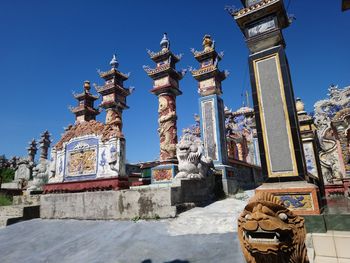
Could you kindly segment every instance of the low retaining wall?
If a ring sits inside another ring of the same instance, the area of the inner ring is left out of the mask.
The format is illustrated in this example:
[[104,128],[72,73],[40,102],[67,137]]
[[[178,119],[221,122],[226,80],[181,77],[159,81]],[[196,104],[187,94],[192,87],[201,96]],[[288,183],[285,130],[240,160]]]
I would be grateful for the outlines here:
[[214,185],[214,177],[211,176],[204,180],[188,180],[174,181],[173,184],[157,184],[145,186],[132,187],[128,190],[84,192],[76,193],[63,193],[47,194],[41,195],[40,202],[40,217],[47,219],[81,219],[104,220],[127,219],[141,218],[145,219],[150,218],[166,218],[175,217],[178,209],[180,211],[189,207],[206,205],[213,201],[214,197],[213,191]]
[[264,177],[263,179],[261,167],[253,165],[243,162],[235,160],[231,160],[230,163],[234,171],[234,177],[236,178],[238,186],[241,190],[249,190],[254,189],[260,185],[264,182]]
[[157,187],[147,188],[140,187],[134,189],[115,191],[104,191],[73,193],[51,194],[41,195],[40,217],[47,219],[84,219],[103,220],[143,218],[164,218],[175,217],[176,213],[176,207],[171,206],[170,191],[171,187]]

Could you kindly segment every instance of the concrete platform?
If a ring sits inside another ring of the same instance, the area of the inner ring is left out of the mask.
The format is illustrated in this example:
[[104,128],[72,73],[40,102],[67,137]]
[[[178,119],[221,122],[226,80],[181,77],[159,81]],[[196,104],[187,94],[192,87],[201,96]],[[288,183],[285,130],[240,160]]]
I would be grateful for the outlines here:
[[41,195],[40,204],[41,218],[46,219],[79,219],[102,220],[110,220],[142,218],[144,219],[161,218],[168,218],[175,217],[178,211],[185,211],[188,207],[203,206],[209,204],[214,200],[213,187],[214,189],[214,177],[209,177],[205,180],[176,180],[171,184],[157,184],[135,187],[126,190],[112,191],[103,191],[72,193],[65,193],[45,194]]
[[114,221],[68,220],[50,220],[36,219],[16,224],[0,230],[0,253],[1,263],[25,262],[38,263],[98,263],[102,262],[107,263],[203,263],[214,262],[227,263],[231,262],[238,263],[244,263],[237,238],[237,217],[245,205],[246,201],[231,199],[226,199],[212,204],[204,208],[198,207],[181,214],[177,218],[164,220]]

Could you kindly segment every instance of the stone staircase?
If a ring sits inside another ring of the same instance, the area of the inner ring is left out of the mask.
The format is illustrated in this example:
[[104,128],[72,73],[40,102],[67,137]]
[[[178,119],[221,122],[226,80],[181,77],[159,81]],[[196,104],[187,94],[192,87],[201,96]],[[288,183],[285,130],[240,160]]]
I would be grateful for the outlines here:
[[15,196],[13,200],[13,205],[7,206],[0,206],[0,227],[4,227],[18,222],[31,219],[40,217],[40,196]]

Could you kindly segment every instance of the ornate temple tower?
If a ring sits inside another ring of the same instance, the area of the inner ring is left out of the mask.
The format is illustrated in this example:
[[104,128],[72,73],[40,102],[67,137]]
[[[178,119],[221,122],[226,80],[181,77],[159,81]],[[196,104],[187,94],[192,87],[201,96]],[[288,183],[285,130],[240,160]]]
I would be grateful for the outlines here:
[[91,86],[89,81],[85,81],[84,84],[84,90],[83,92],[78,94],[74,94],[74,98],[78,100],[78,104],[76,107],[72,107],[70,110],[74,113],[76,117],[75,121],[77,122],[81,122],[86,121],[95,120],[97,115],[100,114],[98,110],[94,108],[94,101],[98,99],[98,96],[95,96],[90,93]]
[[76,115],[76,122],[66,128],[60,139],[53,148],[51,152],[51,163],[48,172],[50,175],[48,183],[44,187],[44,192],[48,193],[52,193],[64,191],[69,192],[78,192],[94,190],[113,190],[129,188],[129,184],[126,172],[125,140],[122,130],[122,111],[128,107],[126,104],[126,97],[131,94],[133,88],[125,88],[123,82],[128,79],[128,75],[121,73],[118,69],[118,62],[114,54],[112,60],[110,61],[111,69],[105,72],[99,72],[100,77],[105,80],[104,85],[99,86],[95,85],[95,88],[102,97],[102,101],[100,107],[106,110],[106,119],[105,123],[95,120],[96,115],[100,112],[94,108],[94,101],[100,96],[95,96],[90,93],[90,83],[85,80],[84,87],[84,91],[80,94],[74,96],[79,102],[77,107],[70,109]]
[[41,135],[41,137],[39,141],[40,147],[40,160],[42,159],[47,160],[48,156],[48,150],[50,146],[51,143],[50,136],[49,132],[46,129]]
[[176,166],[177,160],[176,155],[177,133],[176,97],[177,96],[182,94],[179,88],[179,82],[183,77],[186,71],[178,72],[175,66],[181,59],[181,55],[174,55],[170,50],[170,42],[165,32],[160,44],[161,48],[159,52],[148,51],[149,56],[156,64],[156,68],[153,69],[147,66],[143,67],[146,72],[154,81],[153,87],[150,92],[158,97],[159,106],[158,109],[158,122],[159,126],[158,131],[160,139],[160,165],[152,169],[152,182],[169,182],[176,173]]
[[324,184],[320,162],[319,156],[318,151],[319,153],[320,144],[317,136],[316,127],[314,123],[314,118],[308,114],[305,110],[305,106],[303,102],[300,98],[296,98],[296,104],[295,102],[297,112],[303,149],[304,157],[305,158],[307,171],[310,176],[320,188],[320,193],[322,198],[324,198]]
[[[227,9],[236,22],[245,36],[247,45],[250,51],[249,60],[250,71],[253,99],[259,143],[261,163],[263,175],[268,177],[267,182],[256,190],[270,192],[277,196],[291,209],[300,214],[316,214],[320,212],[318,202],[318,189],[315,185],[306,183],[307,173],[302,147],[293,90],[288,62],[285,52],[285,43],[282,32],[290,23],[282,0],[241,0],[244,6],[241,10]],[[300,198],[303,202],[294,202]]]
[[304,154],[308,173],[312,174],[317,178],[323,181],[319,158],[318,153],[318,146],[319,144],[316,132],[316,128],[315,126],[313,117],[307,114],[305,110],[305,106],[303,102],[300,98],[296,98],[296,109],[298,117],[299,124]]
[[96,86],[97,91],[102,97],[102,101],[100,107],[106,109],[106,118],[105,123],[111,127],[121,138],[124,137],[122,131],[122,114],[123,110],[129,108],[126,103],[126,97],[132,94],[133,88],[125,88],[124,83],[128,78],[130,74],[125,74],[117,70],[119,64],[114,54],[111,61],[110,60],[111,70],[104,72],[99,72],[100,77],[105,80],[105,84],[102,86]]
[[204,143],[204,148],[205,154],[213,160],[215,167],[223,171],[223,178],[226,178],[226,174],[227,170],[224,166],[228,163],[225,129],[224,104],[222,98],[220,97],[222,93],[222,86],[221,82],[226,79],[229,71],[220,71],[218,65],[219,61],[222,59],[223,53],[219,54],[216,52],[214,42],[208,34],[203,37],[203,50],[199,51],[191,50],[195,58],[200,64],[200,69],[191,69],[192,76],[198,81],[198,92],[200,96],[199,101],[200,111],[201,136]]
[[37,144],[35,139],[32,139],[31,143],[30,141],[28,148],[27,146],[28,156],[29,162],[30,162],[34,163],[36,152],[37,154]]
[[119,64],[114,54],[111,61],[110,60],[111,70],[104,72],[99,72],[100,77],[104,79],[105,81],[104,85],[95,87],[97,91],[102,97],[102,101],[100,107],[105,109],[106,112],[105,127],[103,131],[103,136],[112,137],[116,138],[116,147],[111,149],[112,153],[109,162],[112,170],[117,171],[119,176],[126,176],[125,166],[126,158],[125,139],[122,130],[123,123],[122,118],[122,111],[129,108],[126,103],[126,97],[132,93],[134,89],[133,87],[127,88],[124,87],[124,82],[128,79],[129,75],[121,72],[117,69]]

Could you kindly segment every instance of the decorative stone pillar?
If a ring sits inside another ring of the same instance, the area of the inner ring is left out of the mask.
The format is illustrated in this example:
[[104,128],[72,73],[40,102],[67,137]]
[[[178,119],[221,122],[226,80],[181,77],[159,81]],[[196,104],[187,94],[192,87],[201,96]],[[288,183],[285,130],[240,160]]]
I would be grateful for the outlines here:
[[298,118],[303,148],[304,156],[305,156],[307,172],[318,178],[323,181],[322,173],[319,160],[318,153],[318,144],[319,144],[316,133],[316,128],[313,122],[313,118],[306,113],[304,104],[300,98],[296,98],[296,107]]
[[76,107],[71,107],[71,111],[75,114],[76,118],[76,123],[93,120],[95,120],[97,115],[100,114],[98,110],[94,108],[94,101],[98,99],[99,97],[94,95],[90,93],[91,86],[90,85],[90,81],[86,80],[84,83],[84,90],[83,92],[78,94],[74,94],[74,97],[78,102]]
[[160,43],[161,49],[159,52],[148,51],[149,56],[156,64],[156,68],[153,69],[148,66],[143,66],[144,69],[149,76],[154,80],[154,84],[151,93],[157,96],[159,104],[158,109],[158,130],[160,141],[160,155],[159,157],[160,165],[152,169],[152,183],[159,183],[170,182],[177,172],[177,160],[176,155],[177,133],[176,97],[177,96],[182,94],[179,87],[179,81],[183,78],[185,71],[180,72],[176,71],[175,65],[180,61],[182,55],[174,55],[170,50],[170,42],[166,33],[165,33]]
[[32,181],[30,186],[27,190],[28,193],[32,194],[41,193],[44,185],[48,182],[50,171],[50,162],[48,159],[48,150],[50,146],[51,143],[50,136],[49,132],[47,130],[41,134],[41,137],[39,141],[40,147],[40,157],[39,162],[33,169],[33,181]]
[[37,144],[34,138],[29,144],[29,147],[27,148],[28,152],[28,156],[29,162],[30,162],[34,163],[36,152],[37,154]]
[[319,143],[317,135],[313,117],[309,116],[305,110],[305,106],[301,99],[297,97],[296,102],[296,109],[298,117],[301,138],[302,140],[303,151],[306,163],[306,168],[309,175],[310,179],[314,180],[315,184],[317,184],[320,190],[321,197],[324,198],[325,192],[323,177],[318,152],[319,147]]
[[225,80],[228,75],[228,71],[219,71],[219,62],[223,56],[223,51],[219,55],[215,49],[215,42],[212,40],[210,35],[204,35],[202,45],[204,46],[202,51],[191,50],[195,58],[199,63],[199,69],[190,69],[192,75],[198,82],[198,92],[200,96],[199,100],[201,136],[204,144],[204,155],[212,159],[215,167],[222,175],[224,191],[229,194],[231,187],[229,185],[233,183],[233,169],[228,164],[228,156],[225,126],[224,105],[222,97],[221,99],[222,89],[222,81]]
[[290,22],[282,0],[263,0],[259,1],[243,0],[244,8],[237,10],[228,10],[237,23],[244,35],[250,52],[249,61],[252,90],[258,137],[263,176],[267,176],[267,181],[255,191],[263,191],[272,193],[282,200],[288,208],[299,214],[316,214],[320,213],[318,198],[319,193],[318,187],[305,181],[308,177],[303,153],[292,85],[288,62],[285,52],[285,42],[283,37],[282,30],[289,26]]
[[50,146],[51,141],[50,140],[50,135],[48,131],[47,130],[41,134],[41,139],[39,140],[40,146],[40,159],[44,159],[47,160],[48,156],[48,150]]
[[200,96],[199,102],[200,106],[201,128],[201,133],[204,143],[204,149],[206,156],[211,157],[215,165],[222,165],[227,163],[227,152],[225,128],[224,107],[223,101],[221,97],[222,91],[222,86],[221,82],[227,77],[228,73],[227,71],[220,71],[218,67],[218,62],[222,59],[223,53],[219,54],[216,52],[214,42],[209,35],[205,35],[203,39],[203,51],[196,51],[192,49],[194,56],[200,64],[199,70],[191,69],[192,76],[198,81],[198,92]]

